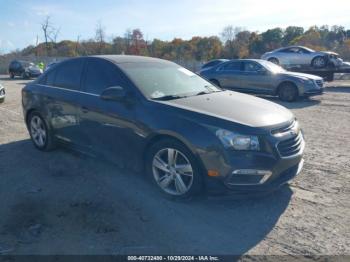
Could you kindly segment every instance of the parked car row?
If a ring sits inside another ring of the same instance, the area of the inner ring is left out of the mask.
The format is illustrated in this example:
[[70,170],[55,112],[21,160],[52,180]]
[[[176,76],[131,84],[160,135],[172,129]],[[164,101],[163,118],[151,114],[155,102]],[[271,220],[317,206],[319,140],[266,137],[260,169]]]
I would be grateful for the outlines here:
[[[124,166],[142,170],[162,193],[172,198],[187,198],[203,191],[227,193],[236,192],[258,192],[275,190],[301,172],[303,164],[304,138],[300,127],[294,115],[287,109],[275,103],[256,97],[223,89],[218,85],[230,86],[229,78],[222,77],[217,80],[225,82],[214,85],[198,75],[170,61],[146,57],[109,55],[68,59],[52,67],[36,80],[28,83],[22,90],[22,102],[25,122],[34,146],[40,150],[46,151],[54,149],[57,145],[64,145],[117,162]],[[214,72],[221,67],[238,70],[242,68],[257,75],[270,74],[281,69],[272,63],[246,60],[224,62],[208,69]],[[294,78],[280,73],[282,78]],[[218,70],[218,75],[227,70]],[[307,79],[297,76],[298,79]]]
[[204,66],[199,72],[199,74],[217,86],[227,89],[236,91],[260,94],[277,95],[281,100],[291,102],[302,96],[309,96],[322,94],[324,82],[322,78],[314,75],[292,72],[287,71],[278,65],[271,62],[259,59],[234,59],[220,62],[213,66]]
[[43,72],[43,69],[39,68],[39,66],[34,64],[35,63],[24,61],[19,60],[15,60],[10,63],[8,71],[10,76],[12,79],[17,76],[19,76],[23,78],[23,79],[27,79],[36,77],[40,76]]

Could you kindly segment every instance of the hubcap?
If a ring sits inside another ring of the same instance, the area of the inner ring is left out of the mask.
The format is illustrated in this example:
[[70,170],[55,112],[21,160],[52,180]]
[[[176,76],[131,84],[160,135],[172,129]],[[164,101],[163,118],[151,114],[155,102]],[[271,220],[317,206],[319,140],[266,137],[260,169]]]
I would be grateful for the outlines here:
[[44,124],[40,117],[36,116],[33,116],[30,123],[30,130],[32,138],[34,142],[37,146],[42,147],[45,145],[47,134],[46,135],[46,130],[44,126]]
[[172,195],[182,195],[189,191],[192,185],[193,181],[193,170],[190,162],[185,155],[178,150],[171,148],[166,148],[157,152],[154,157],[152,165],[153,173],[154,178],[163,191]]

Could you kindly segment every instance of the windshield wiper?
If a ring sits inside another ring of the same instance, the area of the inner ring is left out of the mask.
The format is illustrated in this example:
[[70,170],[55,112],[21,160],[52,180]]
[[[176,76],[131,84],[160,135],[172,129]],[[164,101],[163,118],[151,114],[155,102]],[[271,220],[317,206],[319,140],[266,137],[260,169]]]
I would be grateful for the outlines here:
[[154,98],[151,99],[156,100],[164,100],[162,101],[171,100],[178,99],[187,97],[188,96],[180,95],[167,95],[163,96]]

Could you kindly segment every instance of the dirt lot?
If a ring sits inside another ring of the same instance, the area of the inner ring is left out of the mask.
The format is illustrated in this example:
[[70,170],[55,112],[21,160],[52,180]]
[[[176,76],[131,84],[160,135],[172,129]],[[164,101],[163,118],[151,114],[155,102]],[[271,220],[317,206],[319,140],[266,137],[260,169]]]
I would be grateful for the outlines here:
[[[104,162],[61,149],[48,153],[39,152],[32,146],[23,122],[20,93],[21,89],[26,82],[22,80],[9,80],[4,75],[0,81],[6,87],[7,95],[5,103],[0,106],[0,253],[15,254],[167,254],[291,254],[295,255],[350,254],[350,82],[334,82],[328,85],[323,96],[284,105],[292,110],[298,118],[304,130],[307,142],[304,171],[288,185],[272,195],[256,199],[240,199],[203,197],[188,203],[174,202],[162,198],[142,175],[119,169],[111,163]],[[279,100],[270,98],[275,102]]]

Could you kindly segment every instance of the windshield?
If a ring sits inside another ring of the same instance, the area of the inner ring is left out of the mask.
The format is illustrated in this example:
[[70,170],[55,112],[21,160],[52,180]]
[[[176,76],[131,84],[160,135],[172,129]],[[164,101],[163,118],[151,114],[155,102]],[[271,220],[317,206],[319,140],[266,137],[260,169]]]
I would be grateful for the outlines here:
[[307,47],[301,47],[310,52],[314,52],[316,51],[312,49]]
[[159,99],[163,97],[172,97],[174,98],[208,93],[220,91],[222,90],[214,86],[209,82],[200,77],[194,73],[178,65],[169,63],[145,62],[141,63],[124,63],[119,65],[147,98],[154,99]]
[[285,72],[287,71],[280,66],[268,61],[262,60],[263,61],[259,61],[261,65],[265,67],[268,70],[273,73],[278,73]]

